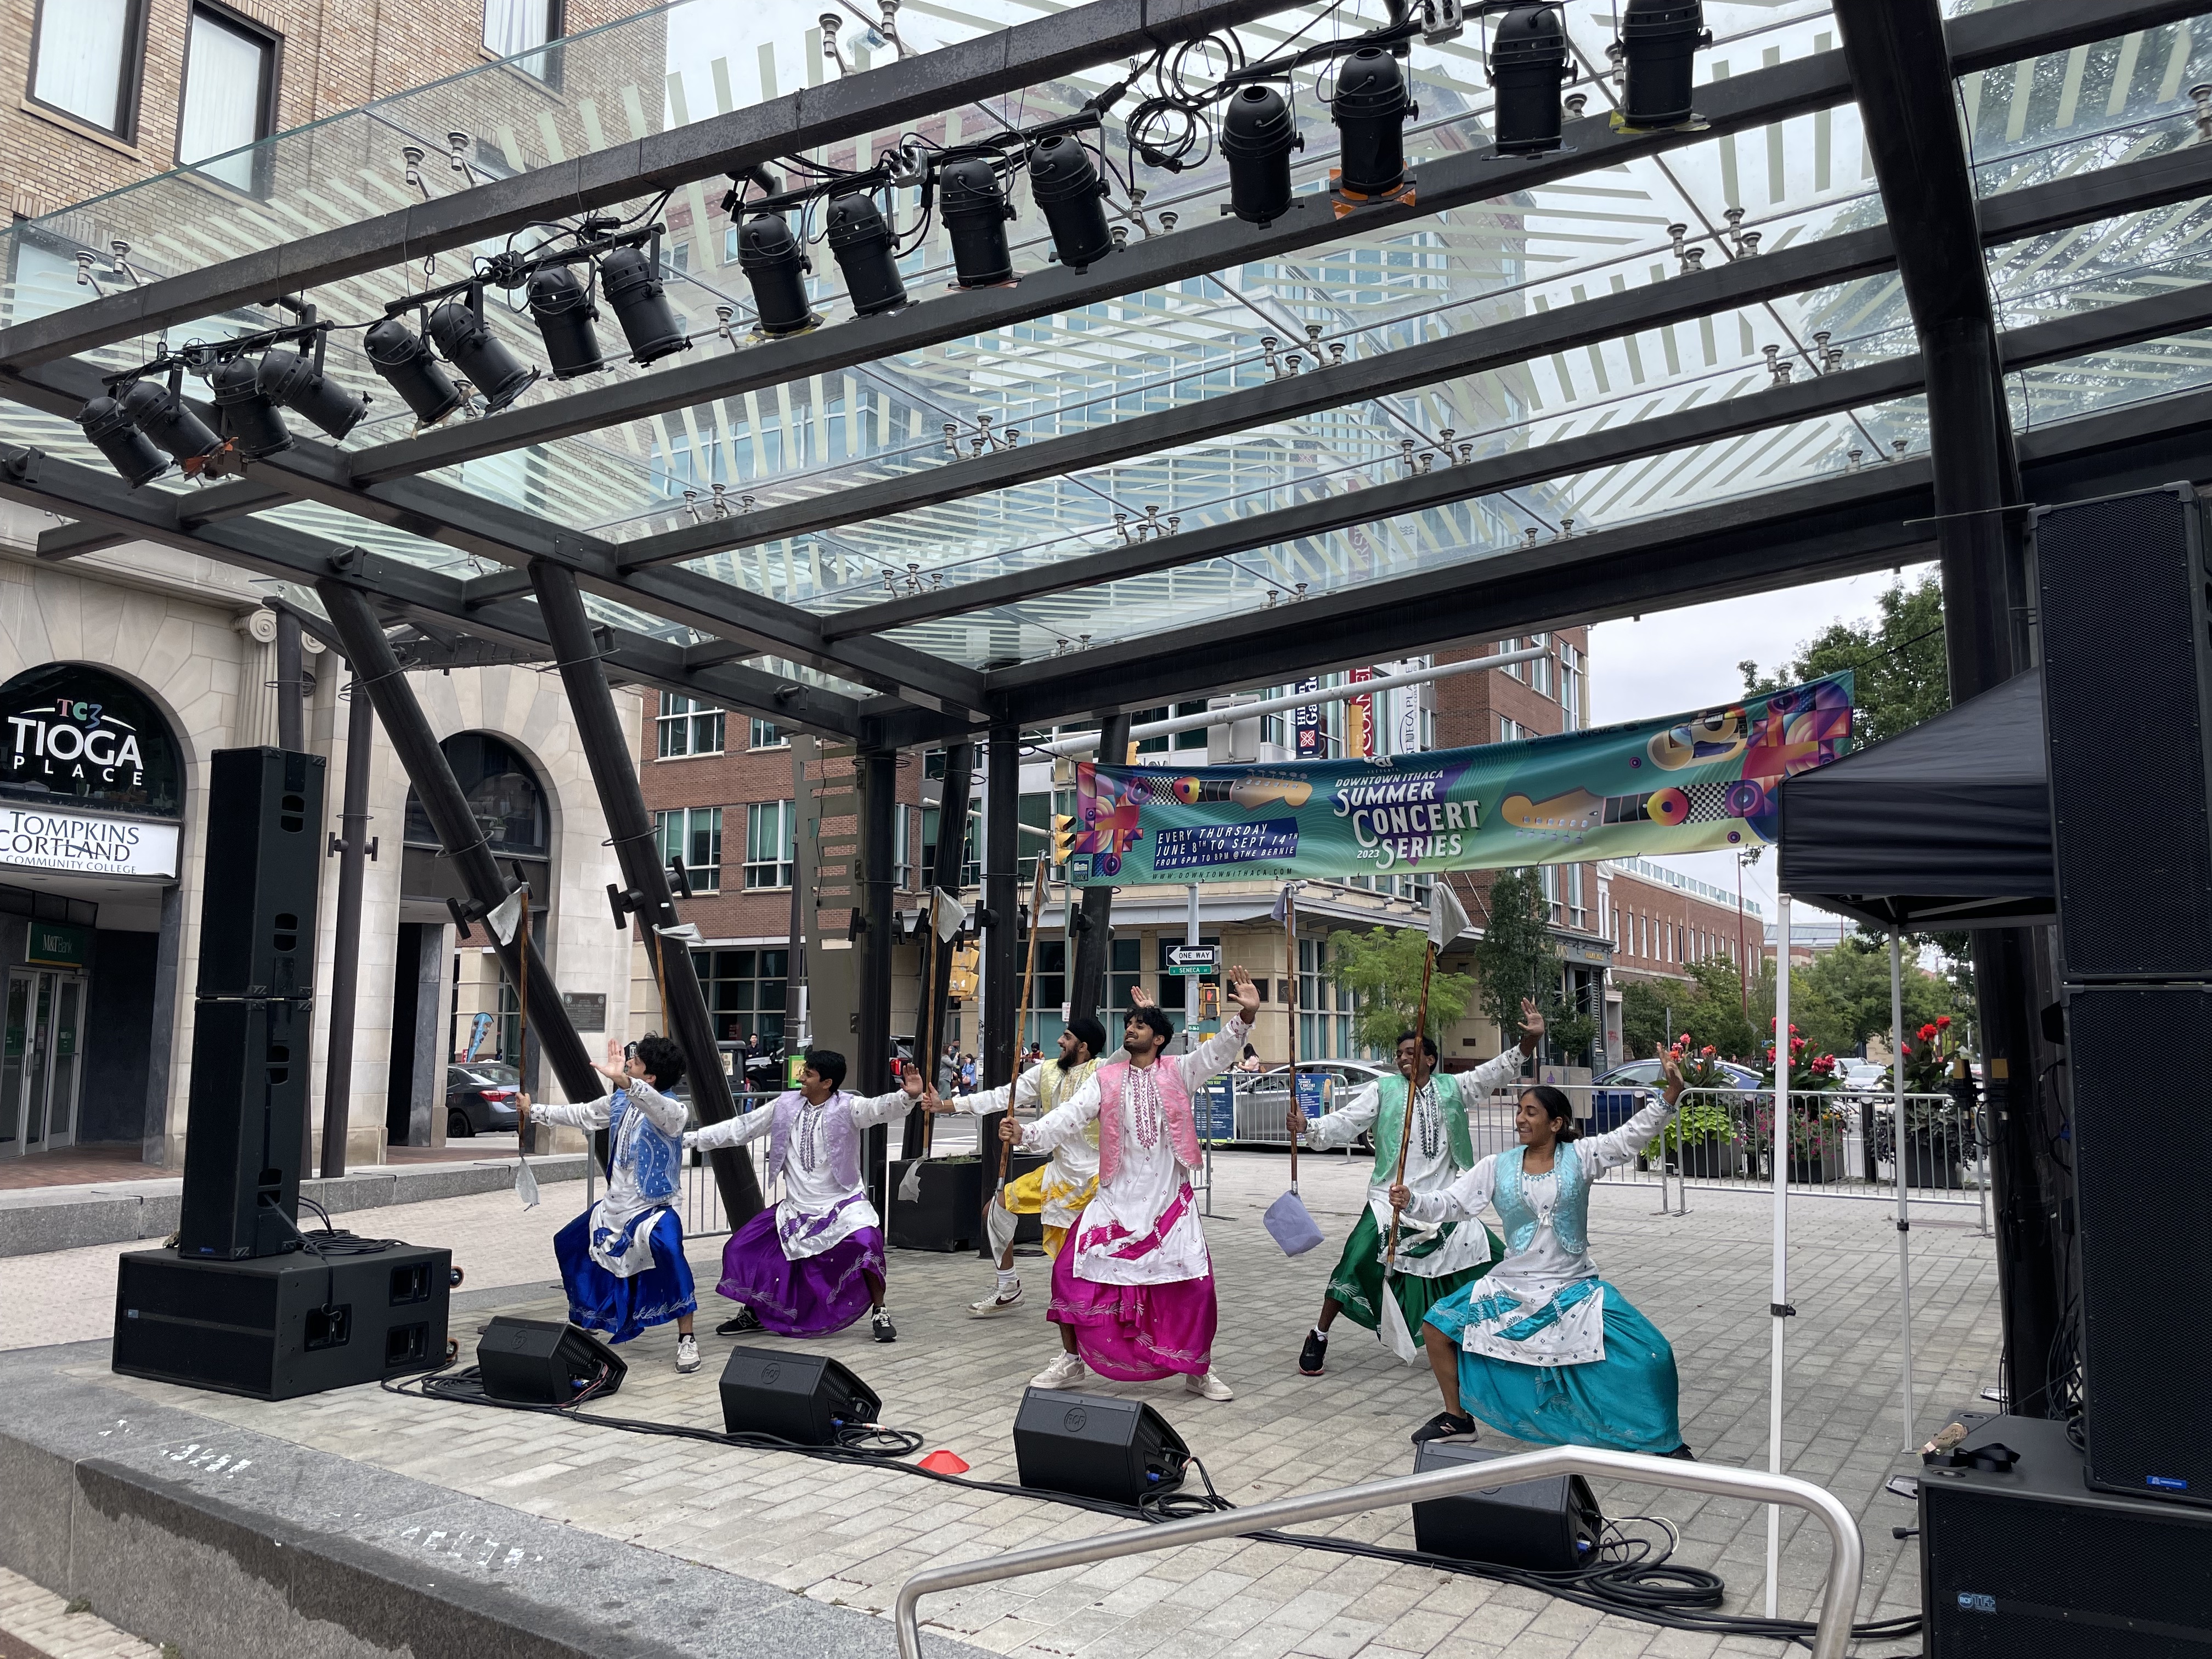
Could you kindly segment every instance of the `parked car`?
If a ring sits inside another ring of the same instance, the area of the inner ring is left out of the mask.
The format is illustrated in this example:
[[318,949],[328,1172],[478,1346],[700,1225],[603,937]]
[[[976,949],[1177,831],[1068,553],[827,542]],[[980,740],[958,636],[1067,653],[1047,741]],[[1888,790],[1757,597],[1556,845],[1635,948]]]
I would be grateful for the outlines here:
[[1856,1092],[1873,1092],[1880,1090],[1887,1068],[1869,1060],[1856,1060],[1843,1062],[1843,1085],[1846,1090]]
[[[1591,1085],[1589,1127],[1592,1133],[1605,1133],[1621,1126],[1656,1096],[1663,1083],[1662,1061],[1654,1058],[1633,1061],[1612,1069]],[[1724,1060],[1717,1063],[1733,1087],[1748,1090],[1759,1088],[1762,1079],[1751,1068]]]
[[[1289,1133],[1285,1125],[1291,1097],[1290,1067],[1281,1065],[1260,1073],[1228,1073],[1235,1089],[1233,1105],[1234,1138],[1237,1141],[1281,1146],[1288,1144]],[[1302,1076],[1320,1076],[1323,1080],[1323,1109],[1333,1110],[1348,1103],[1357,1092],[1391,1073],[1386,1066],[1354,1060],[1333,1059],[1302,1064],[1297,1068]]]
[[470,1138],[480,1133],[514,1133],[518,1127],[519,1113],[515,1099],[521,1080],[516,1067],[497,1061],[474,1060],[447,1066],[447,1139]]

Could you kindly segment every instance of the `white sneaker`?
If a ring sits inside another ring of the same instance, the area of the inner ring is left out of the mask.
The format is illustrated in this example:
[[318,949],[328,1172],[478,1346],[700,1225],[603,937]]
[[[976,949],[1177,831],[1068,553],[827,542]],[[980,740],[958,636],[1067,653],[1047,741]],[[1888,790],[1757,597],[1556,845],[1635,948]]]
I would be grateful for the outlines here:
[[1186,1376],[1185,1385],[1188,1391],[1214,1401],[1229,1401],[1234,1398],[1232,1389],[1210,1368],[1203,1376]]
[[1024,1291],[1018,1278],[1009,1289],[995,1291],[988,1297],[969,1304],[969,1311],[973,1316],[985,1317],[1013,1307],[1021,1301]]
[[1030,1387],[1045,1389],[1063,1389],[1074,1387],[1084,1379],[1085,1366],[1079,1355],[1063,1352],[1045,1369],[1030,1380]]
[[701,1364],[701,1356],[696,1336],[691,1334],[679,1334],[676,1360],[676,1369],[680,1373],[690,1373],[697,1370]]

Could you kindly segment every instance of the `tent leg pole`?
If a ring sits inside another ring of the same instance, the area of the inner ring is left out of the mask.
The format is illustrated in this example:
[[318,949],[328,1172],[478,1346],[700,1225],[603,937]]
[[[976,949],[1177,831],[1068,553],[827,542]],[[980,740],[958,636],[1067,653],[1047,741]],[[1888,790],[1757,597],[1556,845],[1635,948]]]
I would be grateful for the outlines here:
[[1912,1370],[1911,1288],[1909,1249],[1909,1201],[1905,1176],[1906,1091],[1903,1066],[1904,1036],[1901,988],[1901,940],[1898,928],[1890,929],[1889,949],[1892,984],[1893,1115],[1893,1173],[1896,1185],[1902,1364],[1901,1401],[1903,1449],[1909,1452],[1914,1447],[1914,1389]]
[[[1788,1182],[1790,1146],[1789,1095],[1791,1055],[1790,1011],[1790,903],[1788,893],[1778,893],[1778,959],[1774,1042],[1776,1103],[1771,1143],[1774,1206],[1772,1238],[1769,1471],[1779,1474],[1783,1466],[1784,1359],[1784,1321],[1789,1315],[1787,1273]],[[1779,1507],[1767,1505],[1765,1606],[1767,1618],[1778,1617],[1779,1580]]]

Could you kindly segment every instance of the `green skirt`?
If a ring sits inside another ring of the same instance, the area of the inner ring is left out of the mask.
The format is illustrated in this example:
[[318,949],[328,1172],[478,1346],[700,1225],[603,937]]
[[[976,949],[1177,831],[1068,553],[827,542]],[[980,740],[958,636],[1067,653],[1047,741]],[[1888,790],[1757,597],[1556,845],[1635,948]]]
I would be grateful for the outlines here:
[[[1381,1257],[1385,1239],[1370,1206],[1363,1206],[1359,1220],[1352,1231],[1328,1285],[1328,1294],[1353,1322],[1370,1330],[1380,1329],[1387,1277]],[[1490,1247],[1489,1258],[1450,1275],[1427,1277],[1400,1272],[1387,1275],[1388,1291],[1398,1304],[1408,1331],[1417,1335],[1430,1309],[1484,1276],[1503,1256],[1503,1243],[1485,1227]],[[1415,1246],[1401,1245],[1401,1260],[1419,1260],[1443,1248],[1457,1227],[1482,1224],[1468,1222],[1447,1224],[1438,1234]]]

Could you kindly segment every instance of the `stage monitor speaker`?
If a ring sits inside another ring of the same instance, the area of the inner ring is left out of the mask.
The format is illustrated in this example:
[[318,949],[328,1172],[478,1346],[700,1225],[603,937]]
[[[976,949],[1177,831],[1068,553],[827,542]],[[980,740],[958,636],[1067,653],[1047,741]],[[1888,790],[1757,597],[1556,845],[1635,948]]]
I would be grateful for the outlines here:
[[[1545,1572],[1576,1571],[1595,1556],[1605,1521],[1584,1479],[1562,1474],[1523,1480],[1449,1497],[1415,1502],[1412,1506],[1416,1548],[1429,1554]],[[1430,1442],[1416,1448],[1415,1473],[1426,1473],[1493,1460],[1508,1454],[1468,1442]]]
[[241,1261],[193,1260],[166,1249],[125,1253],[118,1261],[112,1366],[117,1373],[270,1400],[283,1400],[431,1369],[446,1364],[451,1268],[450,1250],[395,1244],[377,1253],[321,1259],[301,1251]]
[[210,756],[204,899],[196,993],[199,998],[306,998],[313,994],[317,887],[324,856],[323,801],[326,763],[322,757],[270,748],[219,750]]
[[485,1394],[495,1401],[569,1406],[588,1388],[595,1399],[617,1393],[628,1371],[626,1363],[607,1344],[574,1324],[499,1316],[483,1328],[477,1352],[477,1363]]
[[1188,1449],[1177,1433],[1152,1407],[1139,1401],[1031,1388],[1025,1390],[1012,1428],[1020,1485],[1136,1507],[1146,1497],[1180,1486],[1189,1459]]
[[1960,1446],[1961,1453],[2000,1443],[2019,1455],[2010,1468],[1928,1468],[1918,1480],[1924,1651],[1930,1659],[2158,1659],[2212,1653],[2212,1514],[2085,1488],[2081,1458],[2057,1420],[1999,1416],[1979,1425]]
[[767,1434],[793,1443],[820,1446],[837,1444],[843,1430],[878,1420],[881,1399],[845,1365],[824,1355],[775,1349],[738,1347],[732,1352],[719,1384],[727,1432]]
[[2212,1213],[2192,1173],[2212,1165],[2212,1111],[2206,1110],[2204,1071],[2212,1047],[2212,984],[2161,988],[2072,987],[2065,997],[2081,1287],[2084,1414],[2089,1481],[2106,1491],[2212,1504],[2212,1437],[2206,1433],[2205,1406],[2212,1398]]
[[[2065,977],[2071,981],[2212,978],[2212,571],[2207,568],[2201,502],[2186,483],[2039,510],[2033,515],[2060,935]],[[2120,690],[2114,665],[2124,659],[2128,685],[2152,689],[2147,697]]]
[[307,1001],[197,1000],[187,1109],[186,1158],[179,1203],[179,1247],[184,1256],[225,1260],[270,1256],[297,1247],[296,1218],[303,1127],[308,1099],[312,1005]]

